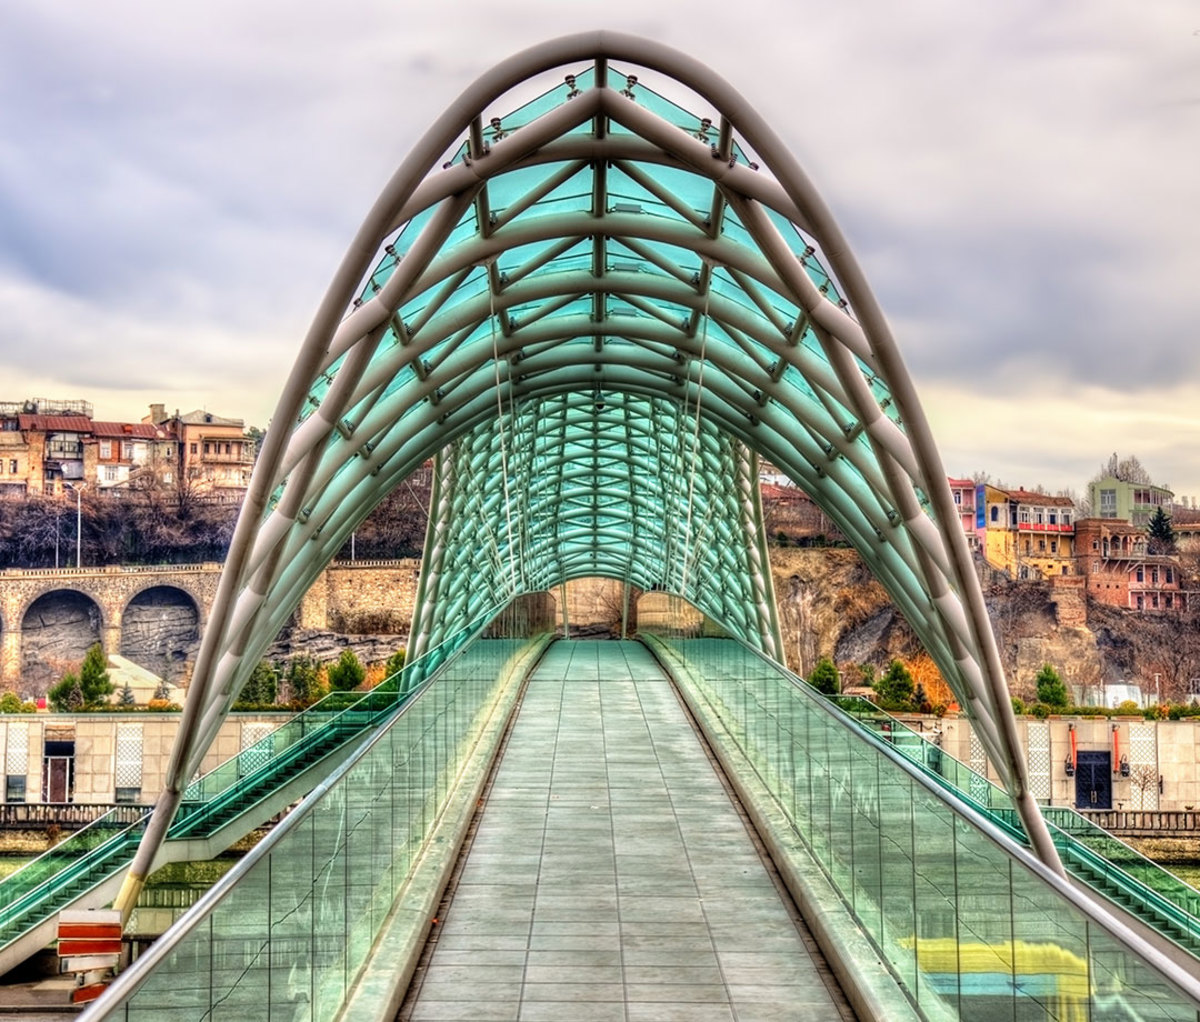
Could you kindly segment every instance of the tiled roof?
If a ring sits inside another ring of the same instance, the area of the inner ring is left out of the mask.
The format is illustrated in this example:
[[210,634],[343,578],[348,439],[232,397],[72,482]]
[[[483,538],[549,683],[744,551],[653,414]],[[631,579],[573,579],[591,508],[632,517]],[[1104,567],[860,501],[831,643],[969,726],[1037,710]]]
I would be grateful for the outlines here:
[[245,424],[243,419],[226,418],[201,410],[196,410],[179,416],[181,422],[188,425],[212,425],[242,428]]
[[150,440],[164,438],[168,435],[161,429],[151,424],[144,423],[101,422],[97,421],[93,423],[93,434],[98,437],[113,437],[146,439]]
[[1023,504],[1034,504],[1048,506],[1056,506],[1073,507],[1073,501],[1067,497],[1054,496],[1021,489],[1005,491],[1009,498]]
[[18,429],[25,430],[84,433],[89,434],[93,431],[93,420],[85,416],[63,416],[51,415],[23,414],[18,416]]

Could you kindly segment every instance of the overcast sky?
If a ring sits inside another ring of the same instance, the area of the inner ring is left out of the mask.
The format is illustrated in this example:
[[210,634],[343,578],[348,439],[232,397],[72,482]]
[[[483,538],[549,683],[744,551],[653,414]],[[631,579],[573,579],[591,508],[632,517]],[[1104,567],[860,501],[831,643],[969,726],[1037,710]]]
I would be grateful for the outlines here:
[[139,419],[153,401],[266,423],[316,303],[369,204],[417,135],[479,72],[535,40],[603,26],[644,34],[683,49],[716,69],[760,109],[791,146],[841,221],[895,330],[952,474],[986,471],[1014,485],[1081,488],[1110,453],[1133,454],[1179,495],[1200,496],[1200,6],[1193,0],[878,0],[839,4],[788,0],[604,0],[390,2],[5,0],[0,12],[0,401],[36,396],[89,398],[99,418]]

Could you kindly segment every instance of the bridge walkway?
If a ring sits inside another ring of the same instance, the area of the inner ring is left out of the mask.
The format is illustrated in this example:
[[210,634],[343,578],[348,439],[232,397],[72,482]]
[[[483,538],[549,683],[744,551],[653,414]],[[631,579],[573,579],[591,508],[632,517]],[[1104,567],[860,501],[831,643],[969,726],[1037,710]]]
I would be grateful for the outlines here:
[[435,929],[433,949],[398,1017],[405,1020],[695,1020],[854,1019],[854,1015],[787,895],[779,890],[666,677],[645,648],[635,642],[556,643],[532,675],[446,915]]

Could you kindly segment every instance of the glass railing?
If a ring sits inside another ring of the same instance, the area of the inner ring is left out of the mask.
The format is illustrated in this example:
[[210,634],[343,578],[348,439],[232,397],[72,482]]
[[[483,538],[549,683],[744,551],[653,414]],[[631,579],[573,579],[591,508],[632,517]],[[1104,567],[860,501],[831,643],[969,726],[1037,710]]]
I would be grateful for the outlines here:
[[0,883],[0,945],[23,930],[19,923],[38,908],[50,911],[46,903],[54,901],[56,892],[79,883],[81,892],[102,881],[111,871],[108,867],[112,860],[132,852],[152,809],[148,806],[118,806],[12,873]]
[[[1200,892],[1069,807],[1042,806],[1042,812],[1066,868],[1110,899],[1117,901],[1193,954],[1200,952]],[[862,697],[829,697],[837,707],[874,731],[906,757],[997,821],[1019,840],[1025,840],[1010,798],[1001,787],[948,754],[928,738]]]
[[[498,741],[502,729],[488,730],[496,700],[531,666],[545,640],[478,639],[406,703],[387,728],[377,734],[279,825],[139,960],[83,1018],[166,1021],[176,1019],[331,1019],[341,1016],[346,996],[414,869],[464,767],[486,731]],[[407,925],[424,930],[428,915],[414,913]]]
[[918,1011],[930,1018],[1195,1020],[1200,1003],[1200,984],[1193,973],[1172,961],[1039,862],[1000,827],[873,732],[838,711],[808,685],[737,640],[667,637],[654,645],[667,667],[742,759],[744,773],[766,789]]
[[[366,694],[335,692],[191,784],[167,838],[203,836],[226,824],[267,796],[273,789],[364,730],[380,724],[481,630],[478,626],[461,631]],[[153,807],[120,805],[0,881],[0,947],[13,940],[51,914],[128,865]]]

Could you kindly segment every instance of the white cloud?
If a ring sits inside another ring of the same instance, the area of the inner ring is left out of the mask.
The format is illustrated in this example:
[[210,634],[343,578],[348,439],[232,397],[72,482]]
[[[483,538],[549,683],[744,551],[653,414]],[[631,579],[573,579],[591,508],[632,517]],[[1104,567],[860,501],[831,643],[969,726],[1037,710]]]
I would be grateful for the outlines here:
[[[747,0],[736,6],[678,0],[420,4],[410,0],[372,0],[348,5],[220,0],[151,5],[131,0],[16,0],[0,16],[0,367],[7,395],[90,396],[113,415],[134,415],[154,399],[262,421],[323,290],[362,215],[410,143],[475,75],[526,44],[598,25],[649,35],[700,58],[740,89],[792,146],[850,235],[931,408],[986,410],[989,426],[947,440],[966,448],[946,463],[1058,486],[1079,485],[1112,449],[1135,453],[1178,488],[1200,492],[1200,467],[1189,467],[1200,406],[1182,380],[1200,379],[1193,282],[1200,278],[1200,39],[1194,5],[1183,1],[971,4],[948,0],[838,5]],[[1051,407],[1090,427],[1051,430]],[[1146,419],[1137,409],[1170,407],[1168,421]]]

